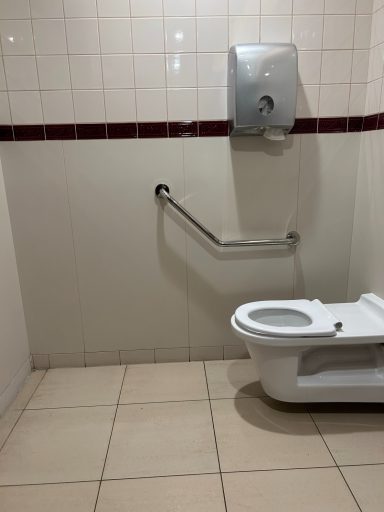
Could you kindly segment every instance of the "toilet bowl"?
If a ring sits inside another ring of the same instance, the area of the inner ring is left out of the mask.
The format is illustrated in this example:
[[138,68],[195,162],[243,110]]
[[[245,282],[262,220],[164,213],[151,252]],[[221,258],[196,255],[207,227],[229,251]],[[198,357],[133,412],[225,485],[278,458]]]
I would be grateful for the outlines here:
[[384,300],[371,293],[362,295],[356,303],[323,304],[318,300],[259,301],[240,306],[232,317],[231,324],[235,334],[245,341],[248,350],[257,367],[261,384],[268,395],[278,400],[290,402],[384,402]]

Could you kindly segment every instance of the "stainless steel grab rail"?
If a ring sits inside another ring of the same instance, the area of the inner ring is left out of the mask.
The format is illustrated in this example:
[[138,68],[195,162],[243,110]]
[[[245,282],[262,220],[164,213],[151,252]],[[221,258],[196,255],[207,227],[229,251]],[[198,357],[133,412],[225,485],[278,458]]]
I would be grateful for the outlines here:
[[170,195],[170,191],[168,186],[164,184],[160,184],[156,186],[155,191],[157,197],[165,200],[186,219],[208,238],[211,242],[220,247],[240,247],[263,246],[297,246],[300,242],[300,235],[295,231],[290,231],[285,238],[281,239],[240,240],[228,241],[222,241],[211,232],[198,220],[190,213],[177,201]]

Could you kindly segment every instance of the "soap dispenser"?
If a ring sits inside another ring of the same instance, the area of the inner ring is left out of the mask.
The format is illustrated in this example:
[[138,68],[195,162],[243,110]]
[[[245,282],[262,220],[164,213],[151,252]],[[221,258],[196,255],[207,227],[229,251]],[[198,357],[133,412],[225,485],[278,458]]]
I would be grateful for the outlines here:
[[229,55],[228,78],[228,108],[231,136],[250,135],[262,135],[272,140],[283,140],[292,128],[295,121],[297,94],[298,70],[298,61],[296,45],[291,44],[240,44],[231,47]]

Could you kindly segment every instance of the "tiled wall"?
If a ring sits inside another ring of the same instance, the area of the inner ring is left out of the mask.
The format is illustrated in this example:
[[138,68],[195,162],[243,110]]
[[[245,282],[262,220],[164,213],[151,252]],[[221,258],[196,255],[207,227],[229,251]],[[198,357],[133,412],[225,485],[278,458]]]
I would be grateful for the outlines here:
[[[227,53],[230,45],[241,42],[294,42],[299,50],[300,85],[298,97],[297,118],[364,115],[373,0],[0,0],[0,27],[2,58],[0,73],[0,125],[46,124],[67,123],[142,122],[226,119],[226,77]],[[376,66],[372,63],[368,90],[374,90],[368,108],[370,113],[377,98],[379,86]],[[374,45],[378,48],[378,34],[383,32],[383,16],[375,13]],[[372,49],[373,61],[378,51]]]
[[[300,297],[319,298],[325,301],[343,301],[346,297],[357,167],[361,134],[292,135],[283,143],[274,144],[262,138],[247,138],[231,141],[227,138],[208,138],[102,141],[4,142],[0,145],[31,351],[39,365],[92,364],[115,361],[154,361],[237,357],[245,351],[230,329],[230,317],[237,305],[254,300]],[[280,237],[295,228],[302,234],[302,243],[296,251],[288,248],[259,248],[236,250],[215,249],[167,207],[163,208],[154,193],[155,186],[162,182],[168,183],[174,196],[222,239]]]
[[373,9],[371,39],[367,91],[366,114],[371,115],[380,112],[384,112],[384,96],[383,85],[384,63],[384,0],[375,0]]

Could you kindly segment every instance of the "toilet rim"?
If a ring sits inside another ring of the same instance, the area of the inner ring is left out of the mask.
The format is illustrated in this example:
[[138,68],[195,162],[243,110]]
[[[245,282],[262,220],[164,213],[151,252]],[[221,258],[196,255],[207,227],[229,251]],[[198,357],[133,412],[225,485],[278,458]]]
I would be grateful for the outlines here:
[[[319,300],[311,301],[303,299],[304,300],[280,301],[262,301],[245,304],[237,308],[235,314],[235,320],[239,327],[251,333],[260,334],[268,336],[291,337],[326,336],[336,336],[336,331],[337,319],[329,312]],[[294,313],[298,313],[301,317],[303,315],[311,322],[307,325],[301,326],[290,325],[284,326],[277,326],[266,323],[262,323],[250,318],[251,313],[262,311],[281,311]]]

